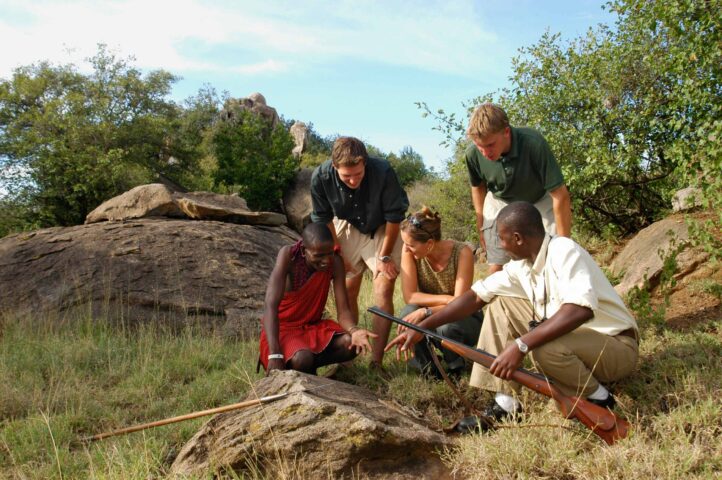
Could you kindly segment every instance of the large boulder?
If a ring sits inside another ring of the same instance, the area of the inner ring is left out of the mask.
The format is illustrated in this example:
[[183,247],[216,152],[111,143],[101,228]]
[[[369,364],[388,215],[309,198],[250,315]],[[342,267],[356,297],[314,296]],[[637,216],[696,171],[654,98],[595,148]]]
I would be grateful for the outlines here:
[[159,183],[138,186],[116,197],[109,199],[87,215],[85,222],[87,224],[105,221],[114,221],[157,216],[213,220],[244,224],[278,226],[286,223],[285,215],[273,212],[253,212],[249,210],[244,199],[236,195],[225,195],[207,192],[175,192],[165,185]]
[[635,287],[643,288],[646,282],[651,288],[657,285],[664,266],[664,259],[675,250],[678,250],[676,258],[677,267],[675,274],[678,279],[691,272],[707,259],[709,255],[700,248],[690,248],[688,228],[683,216],[675,215],[656,222],[642,230],[626,244],[623,250],[615,257],[610,266],[610,271],[614,276],[621,277],[621,282],[614,287],[618,293],[623,296]]
[[171,474],[178,476],[206,477],[215,471],[230,468],[239,472],[252,471],[278,472],[285,469],[291,478],[369,478],[428,479],[451,478],[439,458],[439,452],[453,444],[443,435],[429,429],[426,424],[395,404],[380,399],[364,388],[292,371],[275,371],[269,376],[259,381],[253,388],[248,400],[286,392],[296,392],[263,405],[225,413],[212,418],[181,450],[171,467]]
[[124,321],[158,320],[173,324],[201,321],[219,326],[229,333],[255,336],[258,332],[267,279],[273,267],[279,247],[296,241],[298,234],[285,227],[256,226],[207,221],[196,221],[162,218],[148,218],[117,222],[108,222],[61,228],[52,228],[0,238],[0,310],[17,314],[40,314],[61,315],[69,309],[80,308],[96,316],[123,317]]
[[300,234],[304,227],[311,221],[310,216],[312,212],[312,204],[310,188],[311,178],[313,172],[313,168],[303,168],[297,173],[294,180],[288,189],[284,192],[283,199],[284,208],[289,225]]

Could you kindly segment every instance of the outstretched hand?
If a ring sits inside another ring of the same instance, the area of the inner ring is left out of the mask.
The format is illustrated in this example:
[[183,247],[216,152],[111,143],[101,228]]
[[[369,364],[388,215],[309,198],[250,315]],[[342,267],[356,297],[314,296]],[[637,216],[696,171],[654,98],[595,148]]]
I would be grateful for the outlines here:
[[388,343],[384,350],[386,353],[394,346],[396,346],[396,356],[397,360],[400,360],[402,354],[407,361],[414,356],[412,347],[417,343],[423,339],[423,334],[410,329],[406,329]]
[[359,354],[371,352],[372,348],[370,344],[370,338],[378,338],[377,334],[369,332],[368,330],[362,329],[356,329],[351,335],[351,344],[349,345],[349,349],[354,349],[356,354]]

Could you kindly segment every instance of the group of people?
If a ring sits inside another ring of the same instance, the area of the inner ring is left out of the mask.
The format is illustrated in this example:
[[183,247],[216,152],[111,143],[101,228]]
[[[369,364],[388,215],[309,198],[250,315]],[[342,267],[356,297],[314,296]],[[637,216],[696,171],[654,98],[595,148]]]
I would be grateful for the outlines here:
[[[581,246],[571,240],[571,201],[560,167],[542,135],[534,129],[511,127],[503,108],[489,103],[479,106],[471,116],[467,132],[471,144],[465,154],[480,241],[489,265],[489,276],[472,284],[475,258],[467,244],[442,238],[440,216],[426,207],[406,217],[409,201],[388,161],[369,157],[361,140],[342,136],[335,141],[330,159],[315,169],[311,182],[313,213],[300,241],[280,250],[266,293],[260,344],[260,361],[267,371],[290,368],[313,374],[320,366],[350,361],[363,351],[371,354],[370,367],[382,370],[384,353],[395,347],[398,354],[414,352],[412,364],[426,375],[439,376],[435,350],[418,332],[401,328],[389,343],[390,321],[373,315],[371,332],[358,326],[358,296],[366,269],[371,273],[374,303],[380,310],[394,314],[393,295],[396,277],[400,277],[405,306],[400,315],[407,321],[497,356],[490,369],[473,364],[470,385],[496,393],[484,414],[498,420],[523,411],[511,375],[528,355],[537,370],[554,381],[562,393],[583,397],[603,407],[613,408],[616,401],[605,385],[631,374],[637,362],[639,335],[636,322],[597,264]],[[465,359],[448,350],[441,350],[448,374],[460,375],[467,366]],[[321,318],[332,282],[338,322]],[[468,428],[477,426],[475,418],[467,420]]]

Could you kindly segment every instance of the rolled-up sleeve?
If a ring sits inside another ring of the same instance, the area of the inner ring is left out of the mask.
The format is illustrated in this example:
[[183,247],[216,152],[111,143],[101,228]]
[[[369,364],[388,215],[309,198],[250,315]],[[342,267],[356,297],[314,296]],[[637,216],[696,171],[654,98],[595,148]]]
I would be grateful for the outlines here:
[[333,220],[334,214],[333,210],[326,193],[321,178],[320,167],[317,167],[312,174],[311,183],[311,194],[313,210],[311,214],[311,221],[315,223],[322,223],[326,224]]
[[384,220],[390,223],[399,223],[404,220],[406,212],[409,206],[408,196],[401,186],[394,170],[389,168],[386,172],[382,194],[382,204]]
[[528,298],[521,285],[510,275],[505,266],[504,269],[491,275],[484,280],[480,280],[474,283],[471,288],[482,301],[489,303],[495,296],[508,296],[522,298]]

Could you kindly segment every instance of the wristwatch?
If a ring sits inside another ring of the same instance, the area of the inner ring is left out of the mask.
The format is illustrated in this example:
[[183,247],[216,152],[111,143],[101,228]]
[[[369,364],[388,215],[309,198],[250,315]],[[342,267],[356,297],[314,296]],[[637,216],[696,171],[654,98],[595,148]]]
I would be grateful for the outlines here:
[[425,307],[425,318],[426,318],[430,317],[433,313],[433,310],[429,307]]
[[379,256],[378,259],[379,260],[384,263],[387,263],[391,261],[393,257],[386,255],[382,256]]
[[521,339],[522,338],[516,338],[515,341],[520,352],[525,355],[528,353],[529,349],[528,345],[524,343]]

